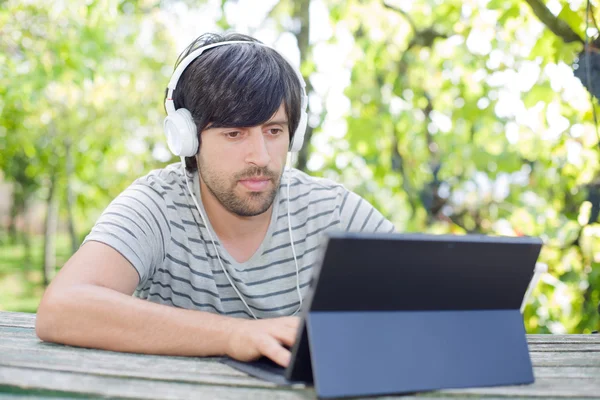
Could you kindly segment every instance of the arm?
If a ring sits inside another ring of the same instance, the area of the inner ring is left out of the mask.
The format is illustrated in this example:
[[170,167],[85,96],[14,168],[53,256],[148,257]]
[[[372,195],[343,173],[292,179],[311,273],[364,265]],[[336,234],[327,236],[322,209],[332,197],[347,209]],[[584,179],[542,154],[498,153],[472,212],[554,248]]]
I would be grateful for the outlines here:
[[39,307],[36,322],[36,332],[41,340],[70,345],[128,352],[192,356],[228,355],[233,358],[246,361],[265,355],[284,367],[289,361],[289,351],[280,345],[292,346],[299,321],[292,317],[255,321],[237,319],[205,312],[181,309],[158,304],[131,297],[138,283],[139,277],[132,265],[117,251],[102,243],[91,241],[82,246],[64,266],[48,288]]

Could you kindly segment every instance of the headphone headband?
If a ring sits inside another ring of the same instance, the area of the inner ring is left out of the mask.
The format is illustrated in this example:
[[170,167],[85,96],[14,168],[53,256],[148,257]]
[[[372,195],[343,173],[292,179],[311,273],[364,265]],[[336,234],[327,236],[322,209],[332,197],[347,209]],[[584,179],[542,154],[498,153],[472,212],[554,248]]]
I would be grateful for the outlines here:
[[260,42],[246,41],[226,41],[206,45],[194,50],[181,61],[175,70],[167,86],[167,94],[165,102],[165,108],[167,112],[167,117],[165,118],[164,127],[167,138],[169,148],[174,155],[188,157],[195,155],[198,149],[198,141],[196,129],[191,114],[187,109],[181,108],[176,111],[173,99],[173,93],[181,76],[187,67],[206,50],[224,45],[237,44],[252,44],[270,48],[282,57],[290,66],[296,75],[301,87],[301,113],[299,123],[292,140],[290,144],[290,152],[298,151],[301,149],[307,124],[307,112],[308,98],[306,94],[306,84],[302,75],[298,69],[294,67],[288,59],[282,54],[273,48]]

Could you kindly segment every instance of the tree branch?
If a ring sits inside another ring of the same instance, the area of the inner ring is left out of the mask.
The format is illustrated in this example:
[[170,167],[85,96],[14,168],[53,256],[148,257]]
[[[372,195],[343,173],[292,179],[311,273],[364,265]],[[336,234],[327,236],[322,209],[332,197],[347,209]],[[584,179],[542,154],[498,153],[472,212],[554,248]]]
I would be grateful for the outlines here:
[[[304,62],[308,60],[310,51],[309,35],[310,27],[309,9],[310,5],[310,0],[295,1],[293,18],[300,20],[300,29],[295,35],[300,53],[300,68]],[[304,144],[298,155],[296,166],[298,170],[306,171],[307,167],[307,163],[309,156],[309,148],[313,133],[313,128],[307,125],[306,131],[304,139]],[[305,78],[306,88],[305,88],[307,96],[314,91],[310,80]]]
[[395,7],[383,1],[382,4],[383,2],[384,7],[390,9],[399,13],[407,20],[413,31],[415,34],[418,30],[413,20],[408,13],[401,9]]
[[584,40],[576,33],[572,29],[567,23],[554,15],[546,6],[542,0],[525,0],[532,9],[534,13],[543,24],[566,43],[577,42],[584,43]]
[[449,215],[441,214],[441,213],[436,215],[436,218],[441,221],[443,221],[450,224],[453,224],[459,227],[468,233],[473,233],[473,231],[472,230],[467,228],[460,219],[463,218],[466,213],[465,211],[464,211],[459,214]]
[[446,34],[435,30],[434,25],[423,29],[419,29],[409,14],[403,10],[388,4],[383,0],[382,2],[384,7],[394,11],[402,15],[407,20],[413,31],[413,35],[405,51],[406,52],[416,46],[427,47],[432,47],[435,40],[439,38],[445,39],[449,36]]
[[409,203],[411,207],[411,219],[415,216],[419,205],[416,200],[412,194],[414,190],[410,182],[410,180],[404,164],[404,158],[399,150],[399,145],[398,140],[396,135],[394,134],[393,138],[391,162],[392,166],[392,170],[400,174],[402,178],[402,187],[407,197]]
[[[432,181],[424,185],[419,191],[419,197],[428,214],[428,218],[435,217],[441,209],[447,200],[440,197],[438,193],[441,182],[438,180],[437,171],[439,171],[440,165],[437,146],[428,130],[428,124],[431,120],[430,115],[434,108],[431,97],[425,89],[423,94],[428,103],[422,110],[425,116],[425,123],[424,130],[427,141],[427,149],[430,155],[430,159],[429,164],[432,170],[433,176]],[[407,20],[412,29],[412,36],[398,63],[399,75],[401,77],[405,76],[408,65],[407,57],[411,49],[415,47],[427,47],[432,48],[436,39],[441,38],[448,38],[447,34],[438,31],[432,26],[425,28],[419,29],[408,13],[401,9],[395,7],[382,0],[384,7],[400,14]],[[416,197],[410,196],[413,190],[408,179],[408,175],[404,168],[403,159],[398,150],[398,141],[396,132],[394,132],[394,147],[392,150],[392,169],[401,173],[403,180],[403,188],[407,195],[413,209],[413,217],[418,206],[416,202]]]

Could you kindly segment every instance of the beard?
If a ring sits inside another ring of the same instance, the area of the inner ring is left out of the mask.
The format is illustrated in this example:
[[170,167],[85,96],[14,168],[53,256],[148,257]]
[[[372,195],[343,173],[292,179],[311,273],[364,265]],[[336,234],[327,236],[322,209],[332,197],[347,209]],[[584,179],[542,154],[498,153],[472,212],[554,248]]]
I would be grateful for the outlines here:
[[[228,211],[239,216],[248,217],[259,215],[267,211],[271,206],[277,194],[281,177],[281,173],[277,173],[265,167],[250,167],[241,172],[237,173],[232,177],[228,177],[212,170],[204,162],[202,157],[198,157],[198,171],[201,178],[210,192],[223,206]],[[235,193],[239,181],[258,176],[268,178],[273,184],[272,189],[262,192],[251,192],[240,194]]]

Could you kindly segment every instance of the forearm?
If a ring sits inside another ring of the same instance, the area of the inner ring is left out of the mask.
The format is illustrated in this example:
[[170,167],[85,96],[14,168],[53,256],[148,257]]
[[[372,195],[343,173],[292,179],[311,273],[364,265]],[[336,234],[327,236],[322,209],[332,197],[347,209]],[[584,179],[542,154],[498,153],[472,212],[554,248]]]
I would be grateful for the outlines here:
[[158,304],[135,298],[107,288],[90,285],[78,285],[71,288],[65,293],[51,295],[40,304],[36,324],[36,331],[42,340],[76,346],[96,348],[117,351],[156,354],[200,356],[226,355],[229,336],[239,322],[235,319],[205,312],[176,308]]

